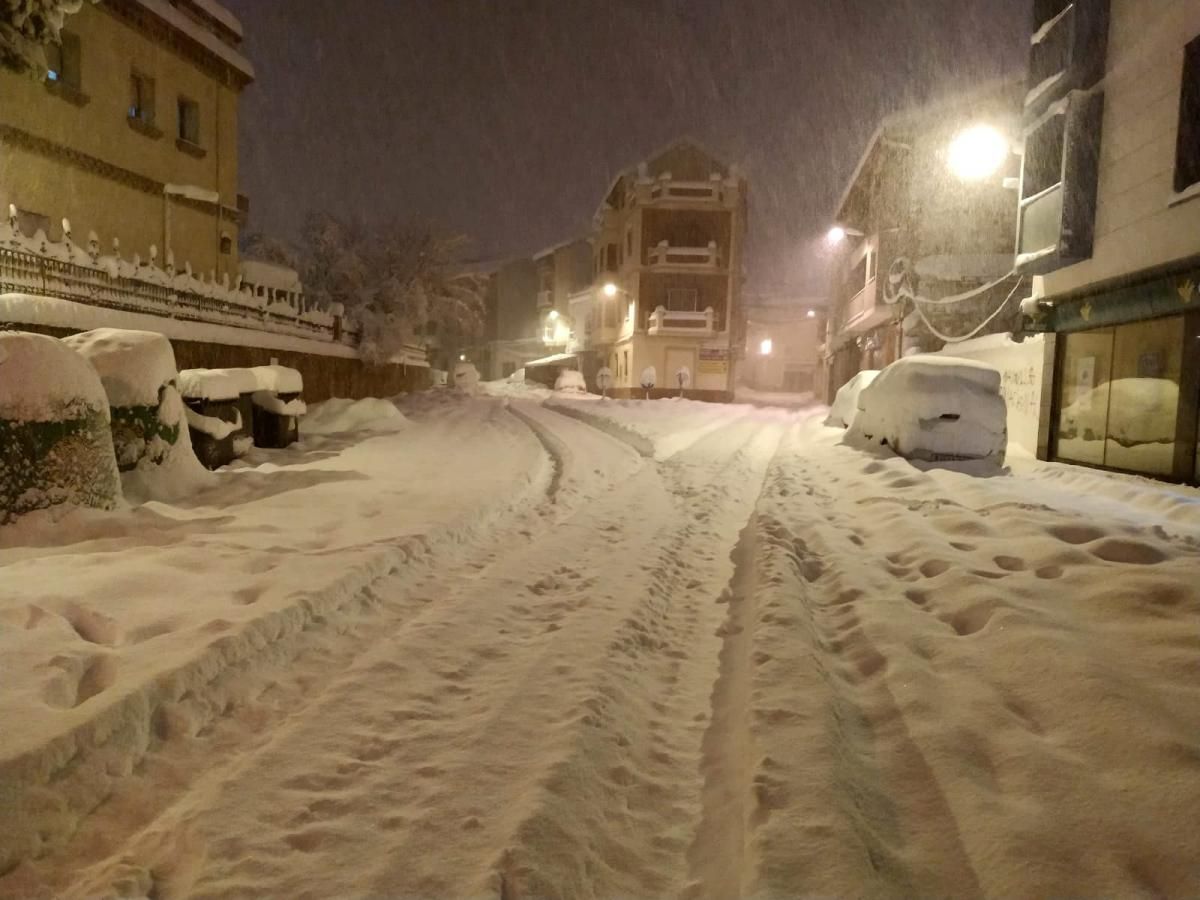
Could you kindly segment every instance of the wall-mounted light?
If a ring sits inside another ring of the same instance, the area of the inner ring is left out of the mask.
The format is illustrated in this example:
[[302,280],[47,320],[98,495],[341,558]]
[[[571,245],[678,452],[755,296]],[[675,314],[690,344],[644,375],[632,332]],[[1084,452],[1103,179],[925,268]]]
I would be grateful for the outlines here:
[[559,312],[556,310],[551,310],[548,315],[548,318],[553,321],[559,319]]
[[602,290],[605,296],[611,298],[616,297],[619,291],[618,286],[612,281],[605,283]]
[[810,319],[815,318],[816,314],[815,310],[809,309],[806,313],[806,317]]
[[826,240],[829,244],[834,245],[839,244],[844,241],[847,237],[864,237],[864,232],[841,225],[833,225],[827,233]]
[[763,356],[767,356],[771,355],[773,348],[773,341],[769,338],[768,338],[761,341],[760,346],[760,354]]

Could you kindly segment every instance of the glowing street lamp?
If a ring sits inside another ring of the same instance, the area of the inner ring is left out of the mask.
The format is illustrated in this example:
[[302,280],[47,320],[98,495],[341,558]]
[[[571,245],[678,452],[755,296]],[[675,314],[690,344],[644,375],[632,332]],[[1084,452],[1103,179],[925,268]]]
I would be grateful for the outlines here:
[[809,309],[806,313],[806,317],[812,319],[810,318],[815,318],[816,314],[815,310]]
[[616,297],[620,290],[616,284],[610,281],[604,284],[602,289],[605,296],[609,298]]
[[950,170],[958,179],[971,182],[984,180],[998,173],[1004,165],[1011,151],[1008,139],[997,129],[989,125],[979,124],[965,129],[956,135],[949,146],[947,159]]
[[551,321],[559,319],[559,314],[558,310],[551,310],[548,315],[548,317]]
[[767,356],[771,355],[773,348],[773,341],[769,338],[762,340],[760,347],[760,354],[763,356]]
[[830,245],[836,245],[842,243],[848,236],[859,237],[863,237],[864,233],[859,230],[840,225],[833,225],[827,233],[826,240]]

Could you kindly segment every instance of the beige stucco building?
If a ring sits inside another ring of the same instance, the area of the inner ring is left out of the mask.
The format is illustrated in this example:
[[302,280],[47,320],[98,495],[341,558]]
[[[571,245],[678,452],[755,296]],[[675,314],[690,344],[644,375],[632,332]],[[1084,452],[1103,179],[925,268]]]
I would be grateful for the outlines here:
[[1053,459],[1200,484],[1200,5],[1194,0],[1039,0],[1034,4],[1018,246],[1022,270],[1039,277],[1027,308],[1026,329],[1046,332],[1052,353],[1039,453]]
[[689,140],[681,140],[615,178],[595,217],[591,287],[570,297],[572,337],[568,350],[576,355],[591,387],[600,367],[611,369],[616,396],[642,396],[641,373],[653,366],[659,392],[678,392],[675,374],[683,368],[690,372],[689,396],[723,401],[732,397],[743,247],[746,222],[746,182],[740,173]]
[[0,202],[17,208],[19,224],[28,234],[41,227],[53,240],[61,237],[63,218],[70,220],[73,239],[82,245],[92,231],[106,250],[118,238],[123,254],[147,257],[153,244],[165,258],[170,250],[178,268],[189,262],[196,273],[237,276],[238,231],[248,205],[238,194],[238,106],[240,93],[254,77],[253,67],[238,49],[243,35],[239,21],[214,0],[105,0],[98,4],[87,3],[65,23],[62,43],[48,52],[50,70],[44,82],[0,67]]

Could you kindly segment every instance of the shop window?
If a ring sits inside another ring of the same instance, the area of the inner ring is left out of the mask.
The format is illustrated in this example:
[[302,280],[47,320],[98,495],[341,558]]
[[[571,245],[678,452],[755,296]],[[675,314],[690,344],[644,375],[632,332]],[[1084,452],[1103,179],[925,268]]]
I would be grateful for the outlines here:
[[1186,45],[1180,109],[1175,176],[1175,190],[1181,192],[1200,182],[1200,36]]
[[1056,455],[1065,460],[1166,476],[1173,473],[1185,320],[1178,316],[1066,335],[1059,391],[1059,414]]

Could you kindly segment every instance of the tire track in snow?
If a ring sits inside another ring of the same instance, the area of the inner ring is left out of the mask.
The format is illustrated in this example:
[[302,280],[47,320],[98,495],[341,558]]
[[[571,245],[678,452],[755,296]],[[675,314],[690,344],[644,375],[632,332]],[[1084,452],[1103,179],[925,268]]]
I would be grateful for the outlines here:
[[[23,883],[88,884],[97,890],[111,882],[115,866],[125,880],[152,886],[151,869],[174,866],[169,856],[182,844],[194,852],[197,842],[190,837],[184,842],[170,836],[194,833],[189,821],[218,787],[242,771],[249,738],[251,752],[261,748],[260,736],[272,726],[310,714],[329,693],[331,676],[390,636],[423,628],[425,620],[445,612],[435,598],[454,598],[454,583],[476,583],[504,558],[506,541],[527,541],[548,525],[550,514],[565,515],[611,486],[605,478],[638,465],[621,445],[580,425],[585,440],[616,456],[599,475],[589,470],[587,478],[567,478],[572,488],[566,507],[547,494],[535,506],[517,506],[505,532],[495,533],[486,519],[456,542],[431,543],[426,536],[416,536],[406,562],[359,589],[324,598],[319,605],[302,604],[303,624],[254,644],[256,651],[210,667],[206,682],[162,703],[154,716],[151,746],[136,777],[115,784],[96,812],[82,822],[77,846],[46,857],[19,873]],[[498,402],[490,405],[489,416],[509,416]],[[86,879],[68,877],[72,867],[89,871]],[[0,879],[0,896],[12,885],[21,883]],[[450,410],[451,419],[463,416],[462,410]],[[458,572],[447,584],[445,570]],[[188,785],[176,773],[188,771]],[[140,835],[128,830],[136,822]],[[81,849],[68,863],[69,852]]]
[[716,586],[726,583],[730,567],[725,557],[753,503],[768,460],[780,440],[780,426],[740,423],[704,439],[659,467],[675,505],[679,524],[646,567],[649,580],[644,595],[618,629],[597,672],[574,749],[561,759],[544,785],[536,811],[515,825],[515,836],[498,862],[498,891],[503,896],[669,896],[683,890],[687,873],[686,852],[701,810],[700,754],[720,638],[717,632],[723,616]]

